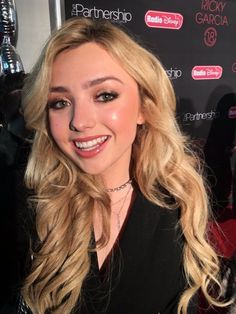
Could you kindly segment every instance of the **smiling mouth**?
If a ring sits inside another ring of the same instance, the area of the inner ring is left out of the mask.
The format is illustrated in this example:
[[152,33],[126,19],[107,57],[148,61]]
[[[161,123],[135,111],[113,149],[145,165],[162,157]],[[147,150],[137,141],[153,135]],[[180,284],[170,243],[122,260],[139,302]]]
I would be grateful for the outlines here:
[[102,136],[95,139],[87,141],[74,141],[75,147],[83,151],[90,151],[96,149],[108,139],[108,136]]

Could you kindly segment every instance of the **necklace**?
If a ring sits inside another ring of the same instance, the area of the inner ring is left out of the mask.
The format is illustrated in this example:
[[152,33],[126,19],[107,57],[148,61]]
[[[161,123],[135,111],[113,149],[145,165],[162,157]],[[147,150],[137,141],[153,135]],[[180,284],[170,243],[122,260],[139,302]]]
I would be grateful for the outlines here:
[[128,181],[121,185],[115,188],[107,188],[106,191],[109,192],[117,192],[123,189],[128,185],[132,183],[132,179],[129,179]]
[[117,205],[118,204],[122,202],[122,199],[123,201],[126,196],[125,194],[124,196],[117,200],[118,201],[112,202],[111,201],[111,206]]
[[130,191],[131,191],[132,186],[130,183],[130,186],[124,198],[121,206],[119,210],[117,211],[119,212],[116,212],[112,210],[111,209],[112,213],[116,216],[116,223],[118,231],[120,231],[121,228],[120,215],[126,201]]

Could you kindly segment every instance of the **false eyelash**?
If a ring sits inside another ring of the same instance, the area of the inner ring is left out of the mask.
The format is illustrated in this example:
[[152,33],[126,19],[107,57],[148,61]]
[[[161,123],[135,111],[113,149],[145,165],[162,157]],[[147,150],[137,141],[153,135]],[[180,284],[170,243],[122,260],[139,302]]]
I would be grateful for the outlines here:
[[[68,106],[69,106],[69,102],[67,100],[61,99],[57,99],[59,100],[53,100],[49,102],[48,101],[47,107],[50,109],[59,110],[64,108]],[[63,104],[62,106],[58,107],[57,106],[59,103]]]

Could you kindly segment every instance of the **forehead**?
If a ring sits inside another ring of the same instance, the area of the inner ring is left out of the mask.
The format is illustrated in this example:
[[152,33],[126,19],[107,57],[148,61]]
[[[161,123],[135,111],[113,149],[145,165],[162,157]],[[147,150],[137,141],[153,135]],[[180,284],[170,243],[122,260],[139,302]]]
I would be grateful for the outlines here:
[[124,68],[116,58],[108,52],[101,46],[96,43],[85,43],[76,48],[68,49],[62,52],[58,55],[54,61],[52,69],[52,78],[53,80],[64,75],[76,75],[78,79],[82,77],[85,79],[91,75],[113,75],[115,74],[121,76],[125,79],[131,78],[130,76]]

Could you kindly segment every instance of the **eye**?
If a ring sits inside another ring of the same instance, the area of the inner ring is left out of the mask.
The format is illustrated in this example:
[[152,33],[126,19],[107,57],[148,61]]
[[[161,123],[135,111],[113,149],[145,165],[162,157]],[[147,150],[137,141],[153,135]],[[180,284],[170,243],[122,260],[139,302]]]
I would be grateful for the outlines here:
[[117,98],[118,96],[119,95],[115,92],[101,92],[103,93],[99,93],[96,97],[96,101],[101,102],[109,102]]
[[48,103],[48,108],[50,109],[59,110],[69,106],[71,104],[68,101],[64,100],[54,100],[49,102]]

